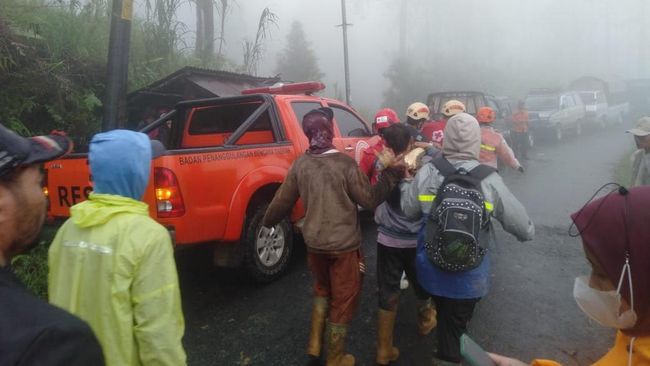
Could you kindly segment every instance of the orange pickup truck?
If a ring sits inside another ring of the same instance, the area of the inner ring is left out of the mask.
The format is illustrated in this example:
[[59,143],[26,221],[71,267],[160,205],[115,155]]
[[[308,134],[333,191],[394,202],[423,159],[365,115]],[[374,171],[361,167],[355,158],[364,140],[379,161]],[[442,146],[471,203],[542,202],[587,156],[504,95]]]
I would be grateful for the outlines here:
[[[272,240],[260,237],[261,220],[270,201],[286,175],[293,161],[308,148],[308,142],[302,131],[300,121],[308,111],[326,105],[334,110],[335,136],[334,143],[338,149],[359,161],[361,152],[368,146],[371,133],[369,127],[353,109],[339,101],[310,95],[315,91],[323,90],[324,84],[310,82],[244,91],[241,96],[227,97],[182,102],[142,131],[148,133],[156,129],[169,129],[163,134],[168,153],[152,161],[152,175],[143,199],[149,205],[150,215],[169,230],[176,245],[181,246],[203,243],[214,245],[214,263],[221,266],[242,266],[253,279],[263,282],[272,280],[285,271],[292,253],[294,226],[305,213],[299,203],[290,217],[277,226]],[[48,216],[53,219],[69,217],[69,207],[84,200],[93,189],[86,154],[71,154],[65,158],[47,163],[45,188],[49,201]]]

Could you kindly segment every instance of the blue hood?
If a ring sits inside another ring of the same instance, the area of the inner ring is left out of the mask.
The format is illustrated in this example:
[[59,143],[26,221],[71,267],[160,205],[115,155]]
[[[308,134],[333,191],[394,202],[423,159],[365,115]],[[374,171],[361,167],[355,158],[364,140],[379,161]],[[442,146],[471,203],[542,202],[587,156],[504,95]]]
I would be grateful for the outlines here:
[[117,195],[137,200],[141,200],[149,179],[152,154],[151,144],[148,136],[142,133],[126,130],[113,130],[108,132],[96,134],[92,139],[90,144],[89,159],[90,167],[93,179],[95,193]]

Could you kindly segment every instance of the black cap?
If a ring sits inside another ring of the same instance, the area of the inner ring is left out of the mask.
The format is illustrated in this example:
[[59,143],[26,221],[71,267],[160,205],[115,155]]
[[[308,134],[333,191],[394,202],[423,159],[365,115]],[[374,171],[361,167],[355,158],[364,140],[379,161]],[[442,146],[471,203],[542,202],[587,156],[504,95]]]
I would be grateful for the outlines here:
[[26,138],[18,135],[0,124],[0,176],[1,176],[17,168],[21,167],[53,160],[66,154],[72,150],[73,143],[69,138],[62,134],[53,134],[45,136],[37,136]]

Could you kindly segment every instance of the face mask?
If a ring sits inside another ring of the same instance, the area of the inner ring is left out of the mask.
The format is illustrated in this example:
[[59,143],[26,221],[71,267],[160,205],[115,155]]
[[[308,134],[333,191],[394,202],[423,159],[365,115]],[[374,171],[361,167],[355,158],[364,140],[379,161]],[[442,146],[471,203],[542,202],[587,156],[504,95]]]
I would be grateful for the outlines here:
[[[633,291],[630,266],[627,259],[622,271],[617,290],[613,291],[599,291],[588,286],[589,278],[586,276],[577,277],[575,281],[573,295],[578,305],[584,313],[597,322],[604,326],[620,329],[625,329],[633,327],[637,320],[637,316],[633,309],[634,309]],[[621,297],[620,293],[622,282],[627,272],[630,290],[631,308],[620,314],[621,302]]]

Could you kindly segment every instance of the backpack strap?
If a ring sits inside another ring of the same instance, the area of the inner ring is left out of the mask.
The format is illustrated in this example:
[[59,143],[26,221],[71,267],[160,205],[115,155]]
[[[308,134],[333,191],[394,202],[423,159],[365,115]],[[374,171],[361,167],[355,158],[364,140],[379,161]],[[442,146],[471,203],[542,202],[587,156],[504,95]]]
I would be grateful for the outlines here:
[[481,164],[472,169],[469,173],[472,177],[476,179],[480,182],[481,181],[491,174],[497,171],[495,168],[485,165]]
[[441,155],[440,156],[432,160],[431,162],[440,172],[445,178],[457,172],[457,169],[445,158]]

